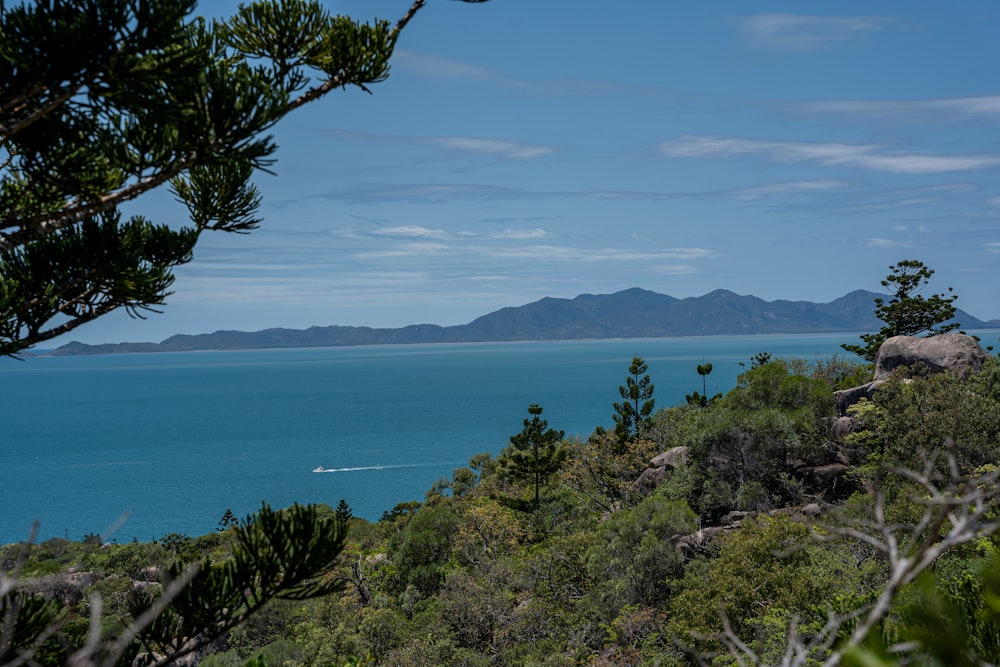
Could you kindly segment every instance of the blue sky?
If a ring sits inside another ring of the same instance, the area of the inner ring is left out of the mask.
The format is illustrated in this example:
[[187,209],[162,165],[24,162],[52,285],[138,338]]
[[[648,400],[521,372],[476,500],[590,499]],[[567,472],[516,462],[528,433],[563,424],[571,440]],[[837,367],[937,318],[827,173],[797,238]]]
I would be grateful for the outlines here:
[[[937,271],[929,291],[955,287],[959,307],[982,319],[1000,318],[996,294],[1000,268],[1000,58],[1000,4],[994,0],[957,2],[715,2],[493,0],[483,5],[431,0],[401,37],[389,80],[373,87],[373,95],[350,89],[303,108],[277,126],[277,176],[261,175],[256,181],[264,194],[263,227],[249,236],[216,235],[203,239],[193,263],[181,269],[166,311],[139,322],[119,315],[81,328],[58,342],[158,341],[174,333],[321,325],[401,326],[414,323],[459,324],[502,307],[585,293],[608,293],[636,286],[682,298],[722,288],[770,299],[829,301],[858,288],[878,291],[891,263],[917,258]],[[359,19],[400,17],[408,0],[355,0],[327,5]],[[135,208],[157,221],[180,224],[184,214],[164,191],[137,201]],[[234,11],[236,2],[213,0],[199,10],[219,16]]]

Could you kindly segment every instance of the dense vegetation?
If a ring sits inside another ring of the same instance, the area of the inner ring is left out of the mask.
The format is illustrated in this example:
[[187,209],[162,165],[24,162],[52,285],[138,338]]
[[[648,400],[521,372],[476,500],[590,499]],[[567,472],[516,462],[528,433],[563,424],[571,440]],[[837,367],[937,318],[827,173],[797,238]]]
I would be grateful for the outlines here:
[[[422,500],[395,506],[374,523],[352,517],[348,504],[318,510],[334,525],[350,524],[339,559],[312,595],[275,595],[245,622],[226,629],[208,648],[202,664],[335,665],[731,665],[739,654],[750,664],[776,664],[800,650],[803,663],[896,664],[884,656],[901,651],[918,664],[979,664],[1000,662],[1000,564],[997,560],[996,468],[1000,444],[1000,362],[995,358],[969,380],[946,374],[905,381],[896,377],[856,408],[852,434],[834,436],[834,390],[866,381],[869,370],[837,358],[812,364],[761,354],[726,395],[661,409],[630,431],[597,429],[589,439],[564,441],[532,405],[523,428],[497,456],[482,453],[431,488]],[[9,545],[0,552],[0,568],[20,566],[19,577],[58,598],[69,569],[97,574],[82,596],[63,596],[62,627],[34,656],[40,664],[58,664],[83,641],[98,598],[102,630],[113,636],[134,619],[136,591],[156,591],[188,562],[228,563],[260,520],[236,522],[229,512],[215,534],[195,538],[173,535],[153,543],[101,544],[99,538]],[[672,453],[656,484],[636,484],[654,455]],[[644,364],[634,359],[622,392],[644,384]]]

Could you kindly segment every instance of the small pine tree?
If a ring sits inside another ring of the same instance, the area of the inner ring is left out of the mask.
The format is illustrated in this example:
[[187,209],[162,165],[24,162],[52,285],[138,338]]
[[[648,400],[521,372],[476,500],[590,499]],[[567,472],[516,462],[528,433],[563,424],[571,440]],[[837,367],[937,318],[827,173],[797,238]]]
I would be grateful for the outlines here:
[[628,370],[629,374],[626,380],[626,385],[620,386],[619,392],[624,402],[614,404],[615,435],[621,445],[639,437],[641,433],[651,425],[655,401],[652,397],[654,387],[647,372],[648,366],[641,357],[635,356]]
[[534,487],[534,505],[538,508],[540,497],[540,487],[551,475],[558,471],[566,457],[567,451],[563,444],[564,432],[548,428],[548,422],[540,417],[544,408],[536,404],[530,404],[528,411],[531,417],[523,420],[523,428],[521,432],[510,437],[510,445],[501,454],[499,462],[502,473],[509,479],[531,481]]
[[351,509],[343,497],[339,502],[335,511],[336,517],[345,524],[352,518],[353,514]]
[[217,530],[220,532],[224,532],[232,526],[237,526],[239,522],[237,518],[231,509],[227,508],[219,522]]

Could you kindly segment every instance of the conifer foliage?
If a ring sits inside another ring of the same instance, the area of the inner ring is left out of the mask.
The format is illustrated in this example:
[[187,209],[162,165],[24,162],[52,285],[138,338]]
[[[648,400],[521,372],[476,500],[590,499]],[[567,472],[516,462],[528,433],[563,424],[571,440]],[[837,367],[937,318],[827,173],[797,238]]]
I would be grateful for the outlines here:
[[861,335],[864,345],[848,344],[841,345],[845,350],[852,352],[874,363],[880,345],[889,338],[897,335],[916,336],[924,334],[928,336],[954,331],[960,327],[960,323],[950,322],[957,313],[953,303],[958,297],[952,294],[953,288],[949,287],[946,294],[934,294],[928,297],[920,296],[919,291],[929,283],[934,271],[917,260],[903,260],[889,267],[891,272],[880,284],[891,291],[891,299],[887,302],[881,296],[875,299],[875,315],[885,323],[878,333]]
[[[276,146],[267,131],[286,114],[339,88],[364,89],[387,78],[390,59],[400,32],[427,0],[416,0],[395,26],[382,19],[367,24],[331,14],[316,0],[263,0],[241,4],[233,18],[208,22],[193,16],[196,0],[28,0],[0,5],[0,355],[12,355],[121,308],[138,318],[164,304],[173,282],[172,269],[190,261],[203,231],[246,233],[259,225],[260,194],[250,180],[256,171],[270,169]],[[189,210],[190,225],[176,229],[139,214],[124,220],[117,207],[167,183]]]
[[652,398],[654,387],[648,374],[648,365],[641,357],[635,356],[628,369],[629,375],[626,379],[626,385],[619,386],[619,392],[623,400],[621,403],[614,403],[615,434],[622,444],[639,437],[642,432],[650,426],[655,402]]
[[523,420],[523,430],[511,437],[509,447],[505,448],[500,458],[501,469],[504,475],[511,479],[531,482],[534,488],[534,505],[538,506],[540,499],[540,487],[551,475],[558,471],[566,457],[567,451],[563,442],[564,432],[548,428],[548,422],[540,417],[544,409],[536,404],[531,404],[528,409],[530,417]]
[[[323,596],[342,589],[342,580],[332,574],[347,535],[347,523],[338,516],[321,513],[315,505],[296,505],[275,512],[265,503],[260,510],[232,529],[234,541],[230,556],[218,562],[206,559],[191,564],[178,560],[171,565],[161,594],[151,595],[141,588],[130,594],[132,624],[116,632],[101,633],[99,616],[92,619],[87,637],[80,642],[79,628],[69,628],[58,604],[20,588],[16,579],[0,578],[0,664],[141,665],[168,664],[215,641],[274,599],[304,600]],[[101,610],[99,595],[91,599],[91,609]]]

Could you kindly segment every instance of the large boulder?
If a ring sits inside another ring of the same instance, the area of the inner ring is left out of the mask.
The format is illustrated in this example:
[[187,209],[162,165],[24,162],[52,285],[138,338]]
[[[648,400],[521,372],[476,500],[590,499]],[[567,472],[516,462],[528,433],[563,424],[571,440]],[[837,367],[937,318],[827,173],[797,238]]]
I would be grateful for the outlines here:
[[685,446],[676,446],[658,455],[650,460],[650,467],[654,468],[665,466],[676,469],[687,465],[687,456],[688,448]]
[[650,465],[640,476],[636,481],[637,490],[644,495],[649,493],[659,485],[665,478],[669,469],[676,469],[687,465],[687,446],[677,446],[658,455],[650,460]]
[[976,340],[964,334],[948,333],[927,337],[898,336],[887,339],[880,347],[876,358],[875,381],[885,380],[899,367],[924,368],[929,373],[956,372],[965,377],[981,370],[988,356]]
[[847,408],[865,398],[871,399],[875,391],[897,369],[905,367],[913,369],[914,374],[931,374],[947,372],[954,372],[966,377],[981,370],[989,355],[974,338],[963,334],[948,333],[927,337],[897,336],[885,340],[878,350],[873,381],[857,387],[834,392],[838,416],[842,417],[847,414]]
[[[881,381],[873,381],[860,386],[848,389],[835,391],[834,396],[836,403],[837,415],[840,417],[847,415],[847,409],[851,406],[859,402],[862,398],[871,399],[875,391],[883,382]],[[844,428],[843,423],[840,428]]]
[[667,469],[664,465],[653,468],[646,468],[636,481],[636,487],[640,494],[647,495],[653,491],[666,477]]

